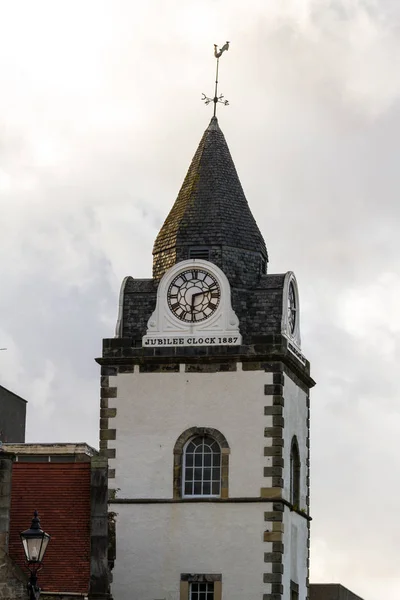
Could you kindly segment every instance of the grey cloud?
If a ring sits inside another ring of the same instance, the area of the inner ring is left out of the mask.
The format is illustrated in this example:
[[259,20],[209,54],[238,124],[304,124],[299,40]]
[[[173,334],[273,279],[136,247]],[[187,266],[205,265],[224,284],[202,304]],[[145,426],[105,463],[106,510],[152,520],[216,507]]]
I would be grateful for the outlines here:
[[[8,26],[0,23],[0,67],[6,79],[0,102],[0,201],[2,232],[0,239],[0,344],[10,348],[0,355],[1,382],[29,399],[28,439],[84,441],[97,445],[99,370],[93,359],[101,353],[101,339],[114,334],[120,281],[126,275],[150,277],[152,241],[175,198],[211,112],[200,103],[201,92],[212,93],[214,70],[211,44],[231,38],[231,48],[221,64],[221,88],[231,105],[220,110],[220,120],[248,199],[270,251],[270,273],[294,269],[300,283],[303,345],[318,384],[312,394],[312,576],[315,580],[340,581],[368,600],[398,600],[400,588],[395,557],[399,552],[397,511],[399,456],[395,445],[400,433],[397,372],[400,339],[387,298],[398,294],[395,275],[382,287],[382,273],[399,273],[399,178],[398,161],[400,72],[399,3],[352,0],[267,3],[257,0],[246,2],[186,2],[102,3],[88,1],[85,5],[67,3],[27,6],[29,26],[21,25],[17,12],[10,4]],[[359,316],[357,333],[348,325],[361,300],[371,293],[368,286],[376,287],[376,317],[372,328],[370,312]],[[343,308],[351,295],[350,308]]]

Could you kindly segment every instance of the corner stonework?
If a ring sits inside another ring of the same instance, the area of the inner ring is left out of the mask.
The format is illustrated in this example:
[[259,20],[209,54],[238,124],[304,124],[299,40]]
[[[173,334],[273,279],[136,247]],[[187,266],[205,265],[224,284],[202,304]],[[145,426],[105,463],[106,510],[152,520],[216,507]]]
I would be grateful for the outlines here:
[[26,597],[27,576],[14,562],[8,555],[8,547],[10,514],[11,498],[12,476],[12,467],[15,455],[0,449],[0,600],[20,600]]
[[[112,423],[111,419],[115,418],[117,414],[117,407],[110,407],[110,399],[117,399],[117,387],[110,385],[110,377],[118,375],[118,367],[102,366],[101,369],[100,394],[100,424],[99,441],[100,455],[108,460],[116,458],[116,448],[109,448],[109,442],[116,440],[116,429],[112,427]],[[108,479],[115,479],[115,469],[108,468]],[[109,488],[109,497],[115,496],[115,490]]]
[[90,566],[90,588],[88,596],[89,600],[111,600],[110,588],[111,572],[109,561],[109,524],[108,501],[108,481],[107,477],[108,465],[108,461],[106,457],[100,455],[91,457],[91,483],[90,481],[91,496],[90,500],[91,506],[90,528],[91,532],[91,536],[90,545],[91,549]]
[[283,453],[284,443],[284,419],[283,415],[284,401],[283,393],[284,385],[284,377],[283,372],[273,372],[273,383],[264,386],[264,393],[266,397],[264,409],[264,415],[266,419],[266,425],[264,429],[265,444],[264,449],[264,454],[267,464],[264,468],[263,474],[266,479],[266,487],[261,488],[260,493],[261,497],[272,499],[272,510],[264,511],[264,530],[263,541],[270,543],[271,551],[264,553],[264,561],[266,565],[263,582],[268,585],[267,592],[263,596],[263,600],[281,600],[283,592],[283,575],[284,571],[283,556],[284,549],[283,538],[284,531],[283,516],[285,507],[284,503],[279,501],[282,497],[282,492],[284,485],[283,473],[284,463]]

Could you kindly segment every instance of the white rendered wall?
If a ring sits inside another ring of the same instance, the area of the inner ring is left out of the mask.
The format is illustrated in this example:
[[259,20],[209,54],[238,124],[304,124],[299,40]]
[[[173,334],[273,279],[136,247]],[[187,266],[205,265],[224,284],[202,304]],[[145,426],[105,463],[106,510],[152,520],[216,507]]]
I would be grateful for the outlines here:
[[308,532],[306,519],[294,512],[284,511],[284,524],[285,532],[284,539],[285,551],[283,555],[284,574],[283,579],[284,593],[283,600],[290,600],[290,579],[299,584],[299,598],[304,600],[307,596],[306,580],[307,576],[307,564],[308,550],[307,546]]
[[[283,497],[290,501],[290,453],[292,437],[296,435],[298,443],[300,456],[300,504],[299,509],[307,511],[306,501],[307,493],[306,479],[307,471],[306,463],[308,450],[306,444],[308,431],[307,426],[307,395],[285,374],[284,393],[284,417],[285,421],[284,430],[284,484]],[[308,555],[307,541],[308,537],[307,520],[299,514],[285,510],[284,515],[284,538],[285,552],[283,556],[284,574],[283,580],[284,592],[284,600],[290,600],[290,579],[299,584],[299,599],[306,598],[307,559]]]
[[179,600],[180,573],[222,573],[222,593],[225,600],[261,600],[267,589],[262,577],[265,571],[264,552],[271,551],[272,544],[262,542],[265,504],[178,503],[174,504],[113,505],[117,513],[117,554],[113,577],[112,592],[115,600]]
[[[264,406],[270,402],[264,393],[264,384],[273,384],[273,374],[262,371],[242,371],[239,363],[237,372],[207,373],[185,373],[182,365],[180,373],[138,373],[122,374],[109,378],[109,385],[117,388],[117,397],[109,400],[109,407],[118,409],[116,417],[110,420],[110,427],[116,429],[116,441],[109,441],[109,448],[116,448],[116,458],[109,461],[116,474],[110,485],[117,490],[116,498],[133,499],[173,499],[173,447],[181,433],[191,427],[211,427],[219,430],[226,438],[231,449],[229,460],[229,498],[260,497],[260,488],[272,486],[272,478],[263,477],[263,471],[270,458],[264,456],[264,447],[273,441],[264,437],[264,428],[272,426],[272,417],[264,415]],[[272,569],[271,563],[264,563],[264,552],[272,552],[272,543],[263,542],[263,532],[267,528],[263,512],[273,510],[269,503],[186,503],[115,504],[111,507],[117,514],[117,552],[112,588],[114,600],[179,600],[180,573],[221,573],[224,600],[259,600],[270,591],[270,584],[263,583],[263,574]],[[307,409],[305,393],[285,374],[284,397],[284,483],[283,498],[290,499],[290,446],[293,435],[297,436],[300,451],[301,473],[300,508],[306,508]],[[302,516],[284,509],[283,600],[290,600],[290,579],[300,584],[299,598],[306,598],[307,554],[307,522]]]
[[301,468],[300,475],[300,504],[299,509],[306,509],[306,498],[307,494],[306,477],[307,441],[308,430],[307,427],[307,394],[300,388],[285,374],[284,385],[284,409],[283,413],[284,417],[284,484],[283,497],[290,502],[290,455],[292,438],[295,434],[297,438],[299,448]]
[[117,470],[113,486],[118,490],[117,498],[173,498],[173,449],[177,439],[183,431],[191,427],[211,427],[219,430],[226,438],[231,449],[229,460],[229,497],[259,497],[261,487],[266,486],[263,476],[265,439],[264,434],[265,421],[264,412],[265,398],[263,385],[272,383],[272,374],[261,371],[242,371],[239,363],[237,372],[207,373],[146,373],[120,374],[109,379],[109,386],[117,386],[117,398],[109,400],[109,407],[117,407],[117,416],[109,422],[111,427],[116,429],[116,440],[109,442],[109,448],[116,448],[116,458],[109,461],[110,468]]

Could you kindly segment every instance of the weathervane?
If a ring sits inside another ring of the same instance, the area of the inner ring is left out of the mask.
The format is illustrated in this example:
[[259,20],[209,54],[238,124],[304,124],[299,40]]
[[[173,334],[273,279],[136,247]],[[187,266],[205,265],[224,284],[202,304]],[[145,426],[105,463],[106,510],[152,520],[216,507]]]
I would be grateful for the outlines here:
[[222,49],[218,50],[218,46],[214,43],[214,55],[217,59],[216,72],[215,89],[214,98],[207,97],[203,92],[202,99],[207,106],[210,102],[214,102],[214,111],[213,116],[216,117],[216,108],[218,103],[224,104],[225,106],[229,104],[228,100],[226,100],[222,94],[219,96],[217,95],[218,89],[218,78],[219,64],[219,60],[224,51],[228,50],[230,42],[228,41],[220,48]]

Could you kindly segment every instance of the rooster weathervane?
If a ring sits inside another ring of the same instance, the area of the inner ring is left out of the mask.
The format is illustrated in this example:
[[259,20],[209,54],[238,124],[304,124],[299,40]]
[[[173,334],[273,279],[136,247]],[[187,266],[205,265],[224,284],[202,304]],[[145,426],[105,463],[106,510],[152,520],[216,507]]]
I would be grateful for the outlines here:
[[216,112],[217,104],[220,103],[224,104],[226,106],[230,103],[226,100],[222,94],[218,96],[218,80],[219,64],[219,60],[224,51],[229,50],[229,46],[230,42],[228,41],[218,50],[217,44],[214,44],[214,55],[217,60],[216,71],[215,90],[213,98],[207,97],[203,92],[202,99],[207,106],[210,102],[214,102],[214,109],[213,116],[216,117]]

